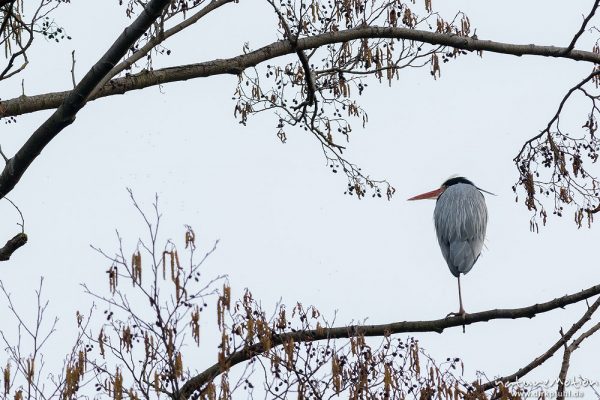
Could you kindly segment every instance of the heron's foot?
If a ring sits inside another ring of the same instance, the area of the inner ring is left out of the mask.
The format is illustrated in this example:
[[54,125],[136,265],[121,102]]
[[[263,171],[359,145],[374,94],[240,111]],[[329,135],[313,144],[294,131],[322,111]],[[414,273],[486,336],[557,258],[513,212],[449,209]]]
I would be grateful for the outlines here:
[[466,313],[464,309],[461,308],[458,312],[452,312],[447,315],[446,318],[457,317],[461,317],[465,318],[467,313]]
[[462,324],[463,329],[463,333],[467,332],[466,331],[466,330],[464,322],[467,314],[463,308],[461,306],[461,309],[457,312],[453,312],[448,314],[446,318],[458,317],[462,317],[463,321],[463,326]]

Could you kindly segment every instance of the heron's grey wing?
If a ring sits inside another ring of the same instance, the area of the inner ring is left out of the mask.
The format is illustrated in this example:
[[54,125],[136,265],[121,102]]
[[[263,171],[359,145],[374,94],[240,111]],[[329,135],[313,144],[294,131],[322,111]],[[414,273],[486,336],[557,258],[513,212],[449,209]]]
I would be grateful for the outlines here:
[[456,184],[447,188],[437,201],[434,216],[436,231],[441,250],[451,272],[455,276],[469,272],[479,257],[484,241],[487,222],[487,210],[483,196],[474,186],[466,184]]
[[459,272],[465,274],[469,272],[479,257],[483,244],[483,240],[473,239],[474,240],[457,241],[451,242],[449,251],[450,261],[457,270]]
[[[454,263],[450,261],[450,243],[448,239],[443,235],[437,234],[437,235],[440,248],[443,256],[446,261],[451,272],[455,277],[458,277],[459,273],[458,269],[454,266]],[[437,233],[437,228],[436,231]]]

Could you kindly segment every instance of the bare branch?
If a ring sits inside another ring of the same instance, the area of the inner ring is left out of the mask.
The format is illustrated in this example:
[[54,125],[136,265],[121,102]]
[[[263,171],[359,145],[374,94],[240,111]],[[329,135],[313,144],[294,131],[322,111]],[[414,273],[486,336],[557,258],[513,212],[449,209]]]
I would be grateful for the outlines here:
[[559,340],[544,353],[525,366],[514,373],[489,382],[483,385],[479,386],[480,390],[485,391],[494,388],[500,383],[506,383],[513,382],[522,377],[536,368],[546,361],[578,331],[579,331],[584,324],[589,321],[593,313],[597,310],[600,305],[600,296],[586,311],[582,317],[575,323],[573,325]]
[[146,44],[129,57],[113,67],[97,86],[90,97],[95,97],[98,91],[102,88],[114,77],[123,71],[131,67],[136,62],[144,57],[155,47],[169,38],[199,21],[202,18],[211,12],[226,4],[233,2],[234,0],[213,0],[205,7],[192,16],[186,19],[182,22],[165,31],[149,40]]
[[16,235],[11,239],[7,241],[4,247],[0,248],[0,261],[5,261],[9,260],[13,253],[18,249],[27,243],[28,238],[26,234],[22,232]]
[[[545,226],[547,216],[547,212],[538,197],[552,195],[554,199],[554,215],[563,216],[563,204],[576,204],[577,208],[575,221],[580,228],[586,215],[589,227],[591,226],[593,214],[600,211],[599,199],[594,189],[598,183],[595,177],[584,168],[581,153],[578,149],[583,146],[589,146],[591,150],[597,147],[594,132],[596,128],[595,113],[599,111],[596,102],[596,98],[585,89],[585,85],[589,83],[596,83],[600,76],[600,71],[597,67],[590,74],[567,91],[561,100],[555,113],[542,131],[525,142],[513,160],[519,174],[519,178],[512,191],[517,192],[517,186],[522,186],[525,191],[525,205],[534,214],[530,222],[530,227],[534,232],[537,228],[536,216],[540,216]],[[577,138],[562,132],[560,128],[560,118],[568,101],[573,101],[574,95],[579,92],[583,93],[591,102],[592,110],[588,115],[582,128],[587,130],[587,138]],[[550,169],[549,178],[540,178],[539,165]],[[594,151],[590,151],[587,156],[593,163],[597,157]],[[567,169],[567,159],[573,165],[573,175]],[[578,176],[589,181],[583,183],[576,180]]]
[[[348,326],[291,332],[282,334],[272,334],[270,347],[279,346],[288,342],[293,343],[355,337],[359,335],[366,336],[383,336],[393,334],[409,332],[434,332],[441,333],[447,328],[489,321],[495,319],[506,319],[531,318],[538,314],[546,312],[587,299],[600,293],[600,285],[596,285],[578,293],[561,297],[547,302],[517,309],[497,309],[460,316],[427,321],[408,321],[379,325]],[[186,400],[224,371],[224,365],[217,363],[187,381],[181,388],[177,397],[181,400]],[[232,354],[228,359],[227,368],[249,360],[255,356],[264,352],[265,348],[263,342],[258,342]],[[600,299],[595,304],[594,311],[600,304]],[[565,342],[560,341],[559,347]]]
[[24,233],[24,223],[25,223],[23,214],[18,206],[11,200],[7,197],[4,198],[4,199],[11,203],[12,206],[16,209],[19,214],[21,219],[21,223],[17,223],[21,228],[22,229],[22,233]]
[[8,162],[0,175],[0,199],[13,189],[29,166],[51,140],[66,127],[73,122],[78,111],[85,106],[89,95],[97,84],[110,70],[115,63],[124,56],[130,47],[148,28],[161,13],[163,8],[169,4],[169,0],[152,0],[147,5],[144,11],[118,38],[108,50],[88,72],[81,81],[65,98],[60,106],[30,137],[17,153]]
[[73,50],[71,54],[72,56],[72,63],[71,72],[71,76],[73,87],[74,88],[76,87],[75,70],[75,62],[76,64],[75,55],[75,50]]
[[545,135],[550,134],[550,130],[553,125],[559,118],[566,103],[572,95],[574,93],[596,77],[600,75],[600,71],[595,70],[569,90],[564,96],[560,103],[558,108],[555,114],[552,118],[548,123],[545,129],[525,142],[517,155],[513,160],[513,161],[517,162],[521,157],[524,153],[527,148],[532,145],[532,143],[539,139]]
[[564,400],[565,388],[565,382],[566,382],[570,359],[572,352],[576,350],[584,340],[592,335],[600,329],[600,321],[591,328],[582,334],[575,340],[569,345],[565,347],[561,369],[559,375],[556,400]]
[[565,51],[567,54],[574,49],[575,46],[577,41],[581,36],[584,32],[587,25],[594,15],[600,3],[600,0],[595,0],[595,1],[591,10],[587,17],[584,20],[579,30],[574,36],[571,42]]
[[[295,47],[288,40],[275,42],[254,51],[228,59],[219,59],[198,63],[141,72],[127,77],[114,79],[107,83],[96,95],[89,98],[91,100],[167,83],[216,75],[229,74],[237,75],[246,69],[260,63],[302,50],[312,49],[330,44],[341,43],[364,38],[385,38],[404,39],[474,51],[485,51],[518,56],[528,55],[561,58],[600,64],[600,54],[575,49],[565,55],[566,47],[545,46],[530,44],[523,45],[483,40],[451,34],[445,34],[405,28],[391,27],[360,26],[355,28],[334,32],[330,32],[299,39]],[[14,98],[0,102],[0,117],[19,115],[58,107],[71,91],[49,93],[35,96]]]
[[[297,49],[296,52],[304,71],[305,80],[307,89],[307,98],[306,102],[294,107],[298,109],[307,104],[312,106],[316,100],[316,85],[314,75],[314,73],[310,67],[309,60],[304,50]],[[272,7],[277,15],[281,25],[284,29],[287,38],[295,49],[296,48],[300,31],[299,31],[294,35],[284,17],[272,0],[267,0]]]

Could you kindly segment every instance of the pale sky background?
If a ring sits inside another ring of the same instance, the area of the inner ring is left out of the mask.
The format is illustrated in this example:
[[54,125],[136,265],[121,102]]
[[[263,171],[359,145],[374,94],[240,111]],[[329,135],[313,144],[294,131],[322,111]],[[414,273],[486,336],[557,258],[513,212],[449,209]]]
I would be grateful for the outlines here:
[[[442,78],[434,82],[427,69],[405,70],[391,88],[372,82],[361,100],[370,117],[366,130],[355,124],[348,157],[374,176],[387,178],[398,190],[391,202],[345,196],[346,178],[329,172],[316,141],[302,130],[288,129],[288,142],[283,146],[276,137],[276,116],[264,112],[242,127],[233,117],[233,94],[237,77],[223,76],[164,85],[92,102],[42,153],[9,196],[25,214],[29,243],[1,266],[1,279],[13,294],[18,305],[33,312],[33,293],[40,276],[45,276],[45,295],[51,300],[49,315],[60,316],[59,332],[47,353],[61,357],[68,349],[63,335],[73,331],[75,310],[86,310],[91,302],[78,284],[84,282],[107,291],[106,261],[90,249],[89,243],[110,250],[117,248],[113,229],[118,228],[131,252],[144,228],[124,189],[131,186],[139,202],[149,210],[154,194],[158,193],[163,214],[163,237],[182,241],[185,223],[194,226],[201,251],[210,248],[215,239],[221,239],[218,250],[206,264],[206,277],[227,273],[236,296],[247,286],[268,310],[280,298],[291,307],[296,301],[317,306],[324,315],[337,314],[338,324],[364,320],[374,323],[441,318],[458,307],[456,280],[449,272],[438,247],[432,221],[434,202],[407,203],[406,198],[437,187],[451,174],[462,174],[498,196],[486,198],[489,214],[486,248],[472,271],[462,281],[465,306],[468,312],[527,306],[598,284],[598,227],[576,230],[570,209],[562,219],[553,219],[537,234],[529,233],[529,213],[510,190],[518,175],[512,161],[523,142],[545,126],[566,91],[590,72],[592,65],[570,61],[485,53],[482,59],[472,54],[442,66]],[[512,373],[545,351],[586,310],[583,303],[526,320],[497,321],[450,329],[442,334],[415,334],[434,359],[461,356],[469,378],[479,370],[492,376]],[[61,6],[54,16],[74,39],[56,45],[40,42],[31,56],[31,64],[22,76],[27,95],[70,89],[71,50],[76,49],[76,76],[80,79],[129,22],[116,2],[75,2]],[[458,1],[433,3],[446,16],[462,9],[469,17],[480,39],[566,46],[593,2],[535,1]],[[264,2],[247,0],[218,11],[166,44],[174,54],[155,60],[156,67],[236,56],[247,41],[253,49],[276,40],[276,18]],[[51,111],[18,117],[18,124],[2,125],[1,143],[4,151],[11,156]],[[569,374],[599,381],[600,336],[595,335],[573,355]],[[8,202],[2,202],[0,236],[4,241],[16,233],[18,217]],[[555,379],[560,369],[561,353],[527,379]],[[2,99],[20,95],[20,79],[0,85]],[[588,107],[575,114],[574,125],[582,126]],[[591,35],[580,42],[578,48],[591,50]],[[213,358],[194,365],[200,371],[215,361],[216,351]],[[217,330],[211,324],[203,329],[205,339]]]

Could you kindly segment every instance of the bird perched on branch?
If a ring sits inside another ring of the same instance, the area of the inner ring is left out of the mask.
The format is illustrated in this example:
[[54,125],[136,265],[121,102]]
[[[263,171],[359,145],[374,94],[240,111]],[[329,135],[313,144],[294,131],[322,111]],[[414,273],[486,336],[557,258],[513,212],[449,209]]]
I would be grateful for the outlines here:
[[409,200],[437,199],[434,215],[435,230],[442,254],[452,274],[458,278],[459,308],[458,313],[452,313],[448,315],[465,315],[462,299],[460,279],[460,274],[467,274],[472,268],[478,259],[484,243],[488,216],[484,197],[482,192],[493,194],[475,186],[471,181],[463,177],[455,177],[447,180],[439,188],[408,199]]

